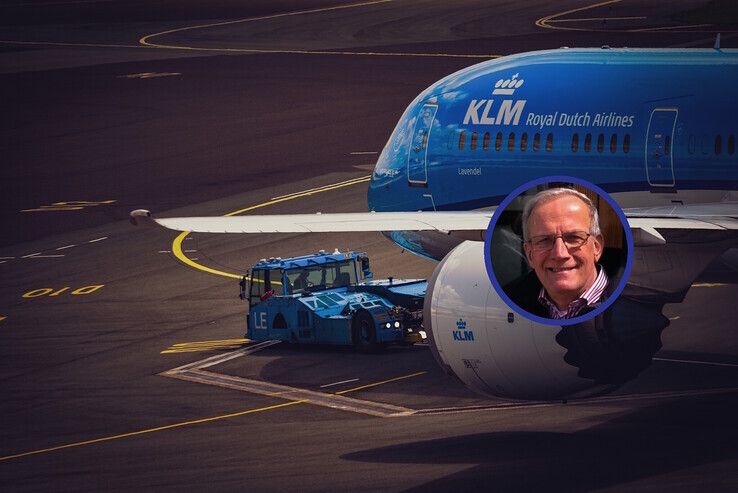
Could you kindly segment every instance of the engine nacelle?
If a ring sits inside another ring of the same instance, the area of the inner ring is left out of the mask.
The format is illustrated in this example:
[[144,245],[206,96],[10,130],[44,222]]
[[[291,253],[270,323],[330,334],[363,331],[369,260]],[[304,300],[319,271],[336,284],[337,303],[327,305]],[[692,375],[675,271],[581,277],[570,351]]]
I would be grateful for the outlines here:
[[425,302],[424,323],[433,353],[441,366],[471,389],[482,394],[515,399],[558,399],[582,397],[609,392],[634,377],[650,364],[653,355],[660,347],[660,332],[669,322],[661,313],[662,305],[640,303],[622,297],[603,313],[585,323],[564,327],[548,326],[531,321],[510,309],[493,288],[485,269],[482,242],[467,241],[452,250],[438,265],[429,281]]

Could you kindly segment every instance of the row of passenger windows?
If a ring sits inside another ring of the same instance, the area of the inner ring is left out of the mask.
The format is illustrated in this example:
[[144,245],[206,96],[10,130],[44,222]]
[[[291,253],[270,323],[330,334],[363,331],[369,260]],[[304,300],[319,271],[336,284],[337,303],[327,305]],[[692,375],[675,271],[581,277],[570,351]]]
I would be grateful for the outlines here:
[[[495,151],[500,151],[506,139],[506,149],[513,152],[516,148],[516,132],[511,132],[505,137],[502,132],[498,132],[495,138],[494,147]],[[584,136],[582,148],[584,152],[591,152],[593,142],[593,135],[589,133]],[[527,151],[529,143],[529,133],[522,133],[519,142],[519,150],[523,152]],[[539,152],[541,145],[542,134],[537,133],[533,136],[531,148],[533,152]],[[618,151],[618,134],[612,134],[609,139],[609,149],[612,154]],[[605,134],[598,134],[596,142],[596,150],[601,153],[605,151]],[[554,140],[554,133],[547,133],[545,141],[545,151],[549,152],[553,150]],[[578,133],[572,135],[571,146],[572,152],[578,152],[580,148],[580,137]],[[462,130],[459,134],[458,145],[458,150],[464,150],[467,139],[467,132]],[[477,149],[479,137],[477,132],[471,132],[469,147],[472,151]],[[487,131],[482,138],[482,149],[486,151],[490,149],[491,134]],[[630,150],[630,135],[626,134],[622,141],[622,151],[627,154]]]
[[[595,148],[598,153],[603,153],[607,148],[611,154],[617,153],[620,145],[623,153],[628,154],[631,148],[631,134],[625,134],[620,142],[618,134],[612,133],[609,138],[604,134],[600,133],[596,137],[587,132],[581,140],[579,133],[574,133],[571,139],[571,151],[575,153],[581,150],[587,154]],[[508,133],[506,137],[502,132],[497,132],[494,143],[494,151],[501,151],[504,147],[511,152],[516,150],[518,140],[515,132]],[[726,153],[731,156],[735,154],[736,147],[735,136],[731,134],[727,139]],[[519,151],[527,152],[529,145],[529,133],[522,133],[519,142]],[[542,134],[537,133],[533,136],[531,148],[533,152],[538,152],[541,147]],[[479,133],[471,132],[469,143],[469,150],[476,150],[479,146]],[[719,156],[723,151],[723,140],[721,135],[717,135],[714,140],[714,153]],[[481,149],[485,151],[489,150],[491,145],[491,133],[486,131],[482,137]],[[549,152],[553,150],[554,140],[554,133],[547,133],[545,140],[545,151]],[[467,131],[460,131],[458,141],[458,150],[464,150],[467,143]],[[690,136],[688,149],[690,154],[695,154],[697,147],[697,140],[695,136]],[[671,154],[671,136],[664,135],[664,154]],[[701,142],[702,154],[708,154],[708,136],[704,136]]]
[[[735,155],[736,147],[736,142],[735,135],[732,134],[727,137],[726,153],[731,156]],[[721,155],[723,152],[723,138],[720,134],[714,137],[713,151],[715,155]],[[709,137],[705,135],[701,139],[700,146],[702,154],[709,154],[710,150],[710,146]],[[695,135],[690,135],[688,147],[688,150],[691,155],[697,152],[697,139]]]

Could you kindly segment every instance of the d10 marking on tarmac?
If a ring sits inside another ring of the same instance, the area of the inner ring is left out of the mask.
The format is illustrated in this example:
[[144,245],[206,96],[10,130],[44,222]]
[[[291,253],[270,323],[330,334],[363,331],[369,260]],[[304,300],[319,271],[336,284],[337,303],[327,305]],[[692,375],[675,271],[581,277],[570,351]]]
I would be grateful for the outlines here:
[[62,211],[67,211],[82,210],[89,207],[95,207],[101,205],[109,205],[115,203],[117,200],[107,200],[103,201],[70,201],[56,202],[49,205],[42,205],[38,208],[21,210],[21,212],[39,212]]
[[29,299],[47,296],[52,297],[58,296],[66,292],[72,295],[86,295],[91,294],[104,287],[104,284],[100,285],[92,285],[80,287],[70,291],[71,287],[67,286],[57,290],[56,288],[42,288],[29,291],[23,294],[22,297]]

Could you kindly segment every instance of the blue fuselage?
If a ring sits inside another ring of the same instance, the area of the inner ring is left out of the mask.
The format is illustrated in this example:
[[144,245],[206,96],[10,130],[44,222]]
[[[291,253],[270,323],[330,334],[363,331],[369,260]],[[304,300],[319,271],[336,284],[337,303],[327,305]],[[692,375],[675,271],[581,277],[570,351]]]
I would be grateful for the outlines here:
[[571,175],[594,183],[615,196],[622,207],[661,203],[724,200],[728,192],[738,190],[738,97],[738,50],[656,49],[563,49],[520,54],[483,62],[446,77],[425,90],[410,104],[398,123],[377,162],[368,192],[370,211],[465,210],[495,207],[511,191],[531,180],[552,175]]

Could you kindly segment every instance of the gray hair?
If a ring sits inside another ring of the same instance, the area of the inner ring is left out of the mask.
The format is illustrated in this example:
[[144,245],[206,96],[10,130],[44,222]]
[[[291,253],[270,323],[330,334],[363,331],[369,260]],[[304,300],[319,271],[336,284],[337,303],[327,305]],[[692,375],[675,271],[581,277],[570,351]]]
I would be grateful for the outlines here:
[[584,194],[574,189],[561,187],[548,189],[540,192],[527,201],[523,209],[522,222],[523,237],[524,241],[528,241],[527,223],[535,208],[549,201],[564,195],[568,195],[576,197],[586,204],[589,210],[590,228],[589,233],[594,236],[601,236],[601,231],[598,211],[590,199]]

